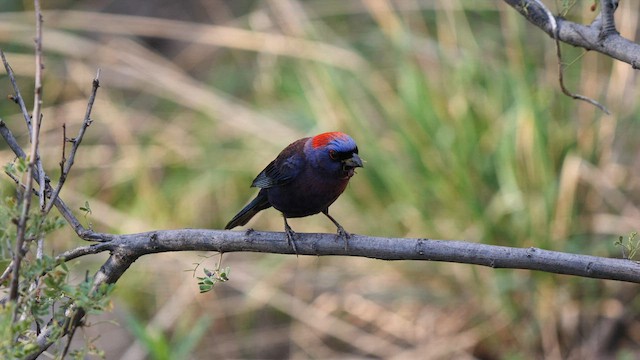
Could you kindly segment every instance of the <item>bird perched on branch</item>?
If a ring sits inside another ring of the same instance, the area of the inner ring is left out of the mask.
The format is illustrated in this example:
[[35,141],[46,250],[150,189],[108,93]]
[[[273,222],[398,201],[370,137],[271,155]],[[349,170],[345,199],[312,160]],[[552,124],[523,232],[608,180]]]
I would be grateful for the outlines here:
[[251,186],[261,188],[257,196],[246,206],[226,225],[225,230],[246,224],[254,215],[263,210],[272,207],[282,212],[289,245],[297,252],[294,240],[295,234],[287,222],[288,218],[304,217],[322,212],[337,226],[338,234],[345,239],[345,250],[348,246],[348,239],[350,235],[328,212],[328,208],[344,191],[350,179],[355,173],[355,168],[363,166],[355,141],[349,136],[341,132],[327,132],[315,136],[300,139],[287,146],[254,180]]

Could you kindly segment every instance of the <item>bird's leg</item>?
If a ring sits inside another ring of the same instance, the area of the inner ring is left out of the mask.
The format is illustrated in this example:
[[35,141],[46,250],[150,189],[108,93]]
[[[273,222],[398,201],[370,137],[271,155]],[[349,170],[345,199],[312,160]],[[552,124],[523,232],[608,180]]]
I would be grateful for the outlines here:
[[287,217],[283,215],[284,220],[285,232],[287,237],[287,241],[289,245],[294,251],[296,255],[297,256],[298,256],[298,252],[295,243],[295,233],[289,225],[287,221]]
[[348,250],[348,241],[351,236],[351,234],[344,229],[328,212],[328,209],[326,209],[321,212],[325,215],[332,221],[337,228],[337,232],[344,240],[345,246],[345,250]]

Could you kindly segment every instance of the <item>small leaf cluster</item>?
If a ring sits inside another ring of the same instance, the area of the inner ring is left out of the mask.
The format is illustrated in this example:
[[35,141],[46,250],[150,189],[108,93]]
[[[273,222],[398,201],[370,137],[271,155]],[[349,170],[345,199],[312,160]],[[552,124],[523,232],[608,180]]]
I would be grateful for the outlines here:
[[640,239],[636,239],[638,233],[634,231],[628,235],[626,243],[625,242],[623,236],[620,236],[617,241],[614,242],[614,245],[621,248],[623,258],[633,260],[638,253],[640,249]]
[[197,277],[200,293],[204,293],[208,292],[212,290],[216,283],[221,282],[225,282],[229,280],[230,267],[226,267],[221,269],[219,268],[212,271],[206,268],[202,269],[205,275],[204,277]]

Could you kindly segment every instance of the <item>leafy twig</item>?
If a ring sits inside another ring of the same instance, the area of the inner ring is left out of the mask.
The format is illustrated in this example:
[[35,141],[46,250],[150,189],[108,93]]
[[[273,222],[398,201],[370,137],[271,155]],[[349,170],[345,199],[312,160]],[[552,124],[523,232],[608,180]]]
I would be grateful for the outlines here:
[[[203,268],[204,277],[197,277],[200,293],[205,293],[211,291],[215,285],[219,282],[225,282],[229,280],[230,267],[221,268],[222,258],[223,253],[219,253],[220,257],[215,269],[213,271],[206,268]],[[201,262],[195,264],[195,268],[192,270],[195,277],[195,273],[201,264]],[[205,258],[212,257],[209,256]],[[212,255],[216,256],[217,254]]]

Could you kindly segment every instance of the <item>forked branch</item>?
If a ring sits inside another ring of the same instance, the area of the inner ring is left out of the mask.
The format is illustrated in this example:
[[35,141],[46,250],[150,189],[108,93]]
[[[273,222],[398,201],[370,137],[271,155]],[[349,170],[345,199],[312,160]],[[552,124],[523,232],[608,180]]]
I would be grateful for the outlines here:
[[[557,39],[563,43],[599,52],[610,57],[629,64],[636,69],[640,66],[640,45],[633,42],[621,36],[615,29],[613,18],[614,11],[617,7],[618,0],[601,0],[602,8],[599,20],[587,25],[580,24],[558,17],[554,17],[557,24]],[[556,38],[553,28],[547,13],[548,9],[538,0],[502,0],[512,7],[533,24],[541,29],[551,37]]]

